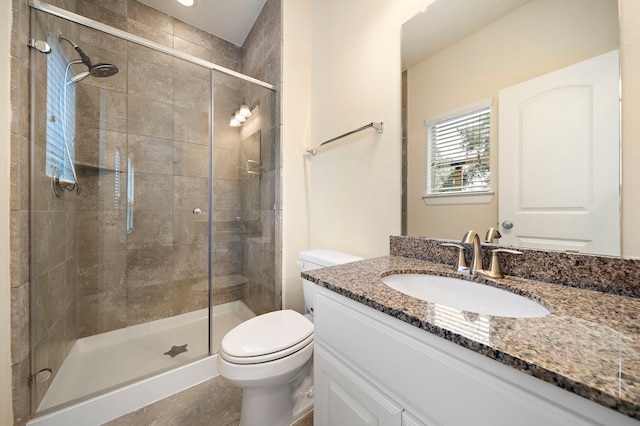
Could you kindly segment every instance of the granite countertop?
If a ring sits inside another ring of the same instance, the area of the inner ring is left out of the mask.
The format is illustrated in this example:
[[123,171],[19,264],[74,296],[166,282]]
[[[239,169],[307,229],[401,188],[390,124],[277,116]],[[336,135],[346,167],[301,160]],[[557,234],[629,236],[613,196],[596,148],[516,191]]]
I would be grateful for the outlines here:
[[[640,420],[640,299],[522,278],[508,276],[501,279],[489,279],[459,275],[452,266],[399,256],[385,256],[332,267],[303,272],[303,277],[319,285],[462,346],[636,419]],[[394,273],[427,273],[466,279],[509,290],[536,300],[552,311],[550,315],[538,318],[511,318],[492,316],[466,316],[460,311],[420,300],[396,291],[382,283],[381,277]]]

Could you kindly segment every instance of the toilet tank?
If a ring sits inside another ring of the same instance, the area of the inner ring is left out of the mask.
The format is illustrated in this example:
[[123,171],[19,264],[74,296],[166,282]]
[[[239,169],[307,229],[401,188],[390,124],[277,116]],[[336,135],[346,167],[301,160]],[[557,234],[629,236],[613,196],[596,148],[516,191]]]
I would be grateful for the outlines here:
[[[334,250],[326,249],[312,249],[299,252],[298,262],[303,271],[307,271],[361,260],[364,258],[352,254]],[[315,288],[316,285],[307,280],[303,279],[303,292],[305,304],[305,314],[313,316],[313,303]]]

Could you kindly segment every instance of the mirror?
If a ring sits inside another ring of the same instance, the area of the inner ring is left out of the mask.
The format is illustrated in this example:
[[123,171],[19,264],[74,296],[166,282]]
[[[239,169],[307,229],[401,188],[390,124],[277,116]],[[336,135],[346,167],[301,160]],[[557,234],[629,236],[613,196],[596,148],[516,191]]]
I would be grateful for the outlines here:
[[[483,234],[489,227],[499,227],[498,198],[499,160],[497,129],[498,96],[501,90],[617,49],[619,44],[617,0],[436,0],[402,26],[403,108],[403,127],[406,133],[403,138],[403,235],[458,239],[470,228]],[[491,152],[492,196],[462,204],[427,205],[423,200],[426,188],[426,119],[456,110],[487,98],[492,99],[492,108],[495,112],[491,127]]]

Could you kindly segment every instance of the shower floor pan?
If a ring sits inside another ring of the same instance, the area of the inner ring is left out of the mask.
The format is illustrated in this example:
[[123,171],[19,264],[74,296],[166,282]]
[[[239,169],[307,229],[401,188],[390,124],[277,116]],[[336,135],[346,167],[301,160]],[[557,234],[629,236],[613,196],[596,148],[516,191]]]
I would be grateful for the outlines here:
[[[72,401],[127,383],[138,377],[146,377],[155,373],[170,370],[205,357],[208,353],[208,313],[206,308],[200,310],[79,339],[73,346],[38,407],[38,412]],[[243,302],[237,301],[213,307],[213,316],[212,351],[217,353],[223,336],[232,328],[255,315]]]

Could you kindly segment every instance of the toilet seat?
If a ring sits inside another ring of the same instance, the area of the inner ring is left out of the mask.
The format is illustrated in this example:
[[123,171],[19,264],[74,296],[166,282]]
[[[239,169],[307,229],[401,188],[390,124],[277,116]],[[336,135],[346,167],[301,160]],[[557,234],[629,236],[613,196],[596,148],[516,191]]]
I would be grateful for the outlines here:
[[302,349],[313,342],[313,324],[304,316],[293,310],[283,310],[272,312],[255,317],[239,325],[225,335],[221,343],[220,356],[229,362],[237,364],[255,364],[268,362],[288,356]]

